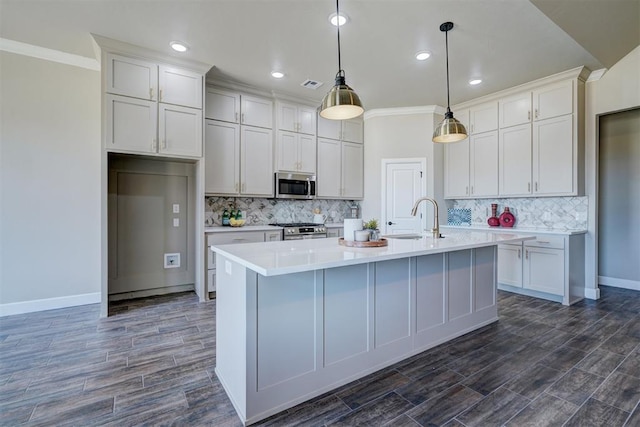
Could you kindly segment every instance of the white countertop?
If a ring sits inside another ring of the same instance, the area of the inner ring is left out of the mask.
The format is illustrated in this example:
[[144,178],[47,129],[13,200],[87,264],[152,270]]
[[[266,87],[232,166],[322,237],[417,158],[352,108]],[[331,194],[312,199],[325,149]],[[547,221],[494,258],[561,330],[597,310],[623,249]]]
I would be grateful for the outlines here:
[[268,231],[281,230],[284,228],[280,227],[267,225],[246,225],[241,227],[237,227],[225,226],[215,225],[217,226],[205,227],[205,233],[212,233],[231,232],[264,231]]
[[456,231],[447,235],[442,239],[433,239],[429,236],[416,240],[388,239],[388,247],[354,248],[339,245],[337,238],[297,240],[212,246],[212,250],[264,276],[270,276],[352,265],[461,250],[532,239],[532,236],[515,235],[511,233],[477,232],[472,231],[462,232]]
[[452,225],[440,225],[440,229],[462,230],[467,231],[471,230],[474,231],[483,231],[505,233],[528,234],[535,234],[570,235],[583,234],[587,233],[587,229],[553,229],[545,228],[523,227],[514,226],[510,228],[506,227],[491,227],[487,225],[456,226]]

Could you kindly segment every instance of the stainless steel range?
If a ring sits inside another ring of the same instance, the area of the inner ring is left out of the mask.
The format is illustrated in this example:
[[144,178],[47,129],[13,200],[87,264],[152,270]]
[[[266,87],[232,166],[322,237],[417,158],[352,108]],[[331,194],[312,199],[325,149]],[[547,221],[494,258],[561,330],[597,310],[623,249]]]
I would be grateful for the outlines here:
[[324,225],[311,223],[273,223],[272,226],[276,226],[283,227],[283,240],[297,240],[308,239],[327,238],[327,232]]

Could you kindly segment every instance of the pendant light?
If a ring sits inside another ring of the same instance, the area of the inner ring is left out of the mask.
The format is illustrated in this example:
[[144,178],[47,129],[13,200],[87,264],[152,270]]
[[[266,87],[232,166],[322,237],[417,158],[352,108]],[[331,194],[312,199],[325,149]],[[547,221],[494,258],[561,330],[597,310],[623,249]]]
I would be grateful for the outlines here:
[[440,25],[440,31],[445,32],[446,48],[446,61],[447,83],[447,109],[444,120],[438,125],[434,131],[432,141],[435,143],[448,143],[461,141],[467,138],[467,132],[463,124],[454,118],[450,108],[449,81],[448,47],[448,31],[452,29],[454,25],[452,22],[446,22]]
[[[337,29],[338,51],[338,71],[335,78],[335,84],[325,96],[320,107],[320,116],[326,119],[335,120],[344,120],[354,118],[359,116],[365,111],[359,97],[352,88],[347,85],[345,81],[345,73],[341,66],[340,35],[340,26],[338,22]],[[340,17],[339,8],[339,0],[336,0],[336,4],[337,16]]]

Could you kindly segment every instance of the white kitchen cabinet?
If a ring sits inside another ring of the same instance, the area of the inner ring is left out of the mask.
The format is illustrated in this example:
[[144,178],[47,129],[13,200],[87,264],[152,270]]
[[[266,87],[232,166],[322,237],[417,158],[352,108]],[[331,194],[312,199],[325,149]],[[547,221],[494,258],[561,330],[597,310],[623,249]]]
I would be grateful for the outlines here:
[[469,127],[468,131],[470,135],[478,134],[490,131],[498,130],[498,103],[494,101],[474,106],[469,109]]
[[156,152],[157,146],[157,102],[128,97],[105,94],[107,125],[105,130],[106,148],[115,151],[124,150],[136,153],[151,153]]
[[272,130],[241,126],[231,123],[206,120],[205,129],[205,193],[222,195],[273,196],[272,143]]
[[240,126],[236,124],[216,121],[212,120],[205,120],[205,193],[209,194],[234,195],[239,193],[238,184],[240,172]]
[[202,111],[198,109],[183,107],[175,105],[164,104],[160,104],[158,108],[159,122],[158,130],[159,140],[158,153],[169,154],[179,156],[185,156],[202,157]]
[[491,131],[478,134],[474,134],[469,137],[470,151],[470,167],[469,184],[471,197],[496,197],[499,192],[498,172],[499,168],[499,142],[498,131]]
[[324,138],[348,141],[358,143],[363,143],[363,123],[362,119],[341,120],[330,120],[322,118],[318,114],[317,118],[318,128],[317,134],[319,138]]
[[573,81],[568,80],[554,84],[548,85],[538,89],[534,90],[532,94],[534,111],[533,116],[533,120],[544,120],[573,113],[574,109]]
[[202,110],[203,86],[203,77],[198,73],[183,69],[169,66],[160,65],[158,69],[158,84],[159,88],[158,101],[164,103],[189,107]]
[[300,105],[278,102],[276,105],[278,120],[278,129],[280,130],[300,133],[310,135],[316,135],[316,108]]
[[279,171],[296,172],[315,173],[316,169],[316,140],[315,136],[308,135],[285,131],[278,131],[276,142],[276,169]]
[[576,169],[577,156],[574,132],[574,117],[570,114],[564,116],[533,122],[533,193],[537,195],[566,195],[577,194]]
[[514,126],[500,130],[499,141],[499,192],[501,196],[522,196],[531,194],[532,158],[532,149],[531,124],[527,123],[522,125]]
[[508,244],[498,245],[498,285],[500,289],[561,302],[567,306],[584,297],[584,234],[562,235],[536,235],[536,240],[527,240],[520,244]]
[[272,163],[273,151],[273,140],[272,131],[268,129],[256,128],[248,126],[241,126],[240,179],[238,187],[241,195],[273,197],[274,191],[274,180]]
[[205,237],[205,252],[207,255],[206,273],[207,277],[207,291],[212,292],[216,291],[216,272],[217,268],[215,260],[215,254],[210,250],[210,246],[214,245],[235,244],[261,242],[278,241],[282,240],[282,230],[264,231],[244,231],[242,228],[225,232],[207,233]]
[[158,89],[158,79],[157,64],[148,61],[115,54],[106,53],[106,92],[108,93],[126,96],[153,101],[157,101]]
[[530,123],[532,119],[531,109],[532,95],[530,91],[524,93],[513,95],[500,100],[499,103],[499,126],[501,129],[513,126],[521,125],[526,123]]
[[193,71],[111,53],[106,53],[106,92],[104,98],[106,106],[105,141],[106,150],[140,154],[159,154],[180,157],[202,157],[202,87],[203,75]]
[[362,199],[364,190],[363,185],[364,153],[362,144],[328,139],[318,139],[317,186],[317,197],[339,199]]
[[270,99],[253,96],[211,87],[208,87],[206,91],[205,104],[205,118],[251,126],[260,127],[270,129],[273,127],[273,103]]
[[458,142],[446,144],[444,148],[445,154],[445,198],[465,198],[469,196],[470,161],[469,138]]

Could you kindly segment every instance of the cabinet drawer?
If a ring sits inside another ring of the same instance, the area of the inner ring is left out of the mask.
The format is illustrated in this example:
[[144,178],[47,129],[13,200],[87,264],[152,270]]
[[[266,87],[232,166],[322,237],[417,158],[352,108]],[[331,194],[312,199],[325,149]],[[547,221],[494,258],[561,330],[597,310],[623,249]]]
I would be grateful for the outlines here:
[[215,269],[213,270],[209,270],[207,273],[207,292],[212,292],[216,291],[216,271]]
[[564,237],[558,236],[537,236],[536,240],[526,241],[524,243],[525,247],[539,247],[559,249],[564,249]]
[[235,231],[237,232],[214,233],[207,235],[207,245],[209,246],[213,245],[234,244],[239,243],[262,242],[264,241],[264,231]]

